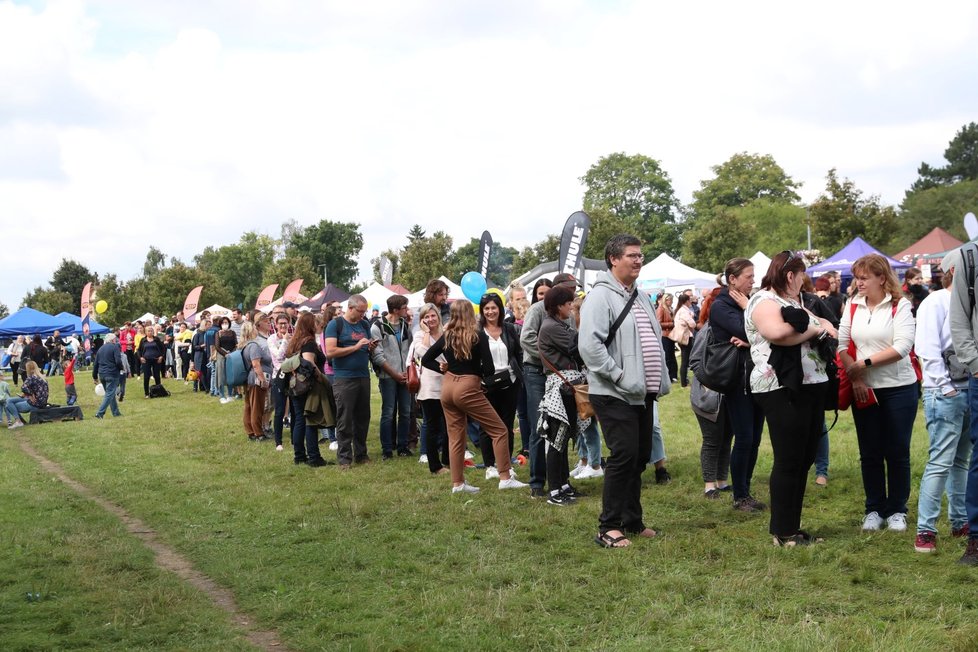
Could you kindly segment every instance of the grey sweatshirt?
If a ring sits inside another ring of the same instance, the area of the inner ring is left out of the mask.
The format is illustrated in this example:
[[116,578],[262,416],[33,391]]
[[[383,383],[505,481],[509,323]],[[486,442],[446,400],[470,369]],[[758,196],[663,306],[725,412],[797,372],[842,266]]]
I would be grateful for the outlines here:
[[[640,338],[634,317],[630,313],[625,317],[614,339],[606,346],[604,342],[612,325],[624,308],[630,295],[608,271],[600,275],[581,306],[581,320],[579,334],[579,352],[588,369],[589,393],[612,396],[633,405],[641,405],[646,398],[645,375]],[[661,341],[662,333],[650,298],[643,292],[639,292],[634,305],[647,312],[657,339]],[[662,372],[658,396],[667,395],[671,387],[663,351],[661,365]]]
[[959,361],[970,369],[971,375],[978,375],[978,305],[974,308],[970,305],[969,284],[974,288],[978,295],[978,281],[968,273],[968,251],[972,252],[976,267],[978,267],[978,247],[973,243],[967,243],[957,250],[961,256],[960,264],[955,264],[955,271],[951,287],[950,308],[950,324],[951,336],[955,353]]

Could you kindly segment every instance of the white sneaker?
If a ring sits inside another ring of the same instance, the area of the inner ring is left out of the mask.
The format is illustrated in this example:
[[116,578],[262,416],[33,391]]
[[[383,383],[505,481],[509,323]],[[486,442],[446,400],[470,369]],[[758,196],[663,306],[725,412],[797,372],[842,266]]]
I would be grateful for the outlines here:
[[[865,515],[862,527],[862,531],[877,531],[881,529],[884,521],[878,513],[874,511]],[[906,527],[904,522],[904,529]]]
[[487,480],[492,479],[499,478],[498,470],[495,466],[491,466],[486,468],[485,476]]
[[232,402],[233,399],[231,399],[224,397],[226,398],[221,398],[220,401],[221,404],[226,404]]
[[458,493],[470,493],[472,494],[480,492],[480,488],[471,485],[464,483],[459,486],[453,486],[451,490],[453,494]]
[[588,466],[579,460],[577,466],[568,473],[571,478],[578,478],[580,474]]
[[580,479],[599,478],[603,477],[605,473],[603,469],[599,467],[596,469],[588,465],[586,465],[584,469],[578,474],[577,478]]
[[283,445],[280,444],[276,446],[275,450],[278,451],[283,451]]
[[464,454],[464,459],[474,459],[474,455],[471,451],[467,450],[466,450]]
[[902,513],[894,513],[886,519],[887,529],[890,530],[900,532],[906,531],[907,527],[906,519],[906,515]]
[[428,458],[427,454],[424,454],[419,457],[418,462],[420,464],[427,464],[428,462]]
[[527,487],[528,483],[524,483],[511,476],[510,479],[500,480],[498,489],[502,490],[507,489],[515,489]]
[[328,450],[333,451],[337,451],[338,449],[338,441],[334,441],[329,444]]
[[19,428],[24,427],[25,423],[21,420],[18,420],[8,426],[8,429],[15,429]]

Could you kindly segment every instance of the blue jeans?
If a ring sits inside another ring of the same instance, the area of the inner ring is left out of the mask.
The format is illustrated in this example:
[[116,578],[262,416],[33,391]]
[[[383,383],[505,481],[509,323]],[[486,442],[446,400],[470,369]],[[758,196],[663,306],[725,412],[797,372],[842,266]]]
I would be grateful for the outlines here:
[[[528,417],[527,402],[527,398],[525,384],[521,383],[519,389],[517,404],[517,411],[521,440],[521,451],[529,451],[529,444],[530,422]],[[600,454],[600,445],[598,453]]]
[[270,391],[274,410],[273,417],[273,430],[274,440],[276,445],[281,445],[283,441],[283,427],[287,397],[284,392],[283,387],[285,380],[280,378],[276,378],[272,380]]
[[115,416],[121,416],[118,406],[116,396],[116,390],[119,380],[119,375],[111,372],[109,376],[100,375],[100,382],[102,383],[105,393],[101,404],[96,413],[96,417],[103,417],[107,408]]
[[592,418],[590,424],[584,432],[582,437],[578,440],[578,454],[581,459],[586,459],[589,466],[596,467],[600,465],[601,459],[601,439],[597,425],[597,419]]
[[757,459],[759,446],[763,429],[764,417],[763,410],[753,400],[753,396],[742,389],[737,389],[724,395],[734,439],[730,460],[730,472],[733,489],[733,498],[737,500],[750,496],[750,485]]
[[662,461],[666,458],[661,426],[659,418],[658,404],[656,401],[653,405],[652,440],[651,454],[649,462],[652,464]]
[[969,380],[968,392],[969,412],[970,438],[973,447],[970,464],[968,469],[965,501],[970,529],[969,538],[978,539],[978,378],[971,376]]
[[382,403],[380,425],[380,436],[383,454],[386,458],[392,455],[394,446],[394,414],[396,408],[397,414],[397,429],[396,444],[398,452],[409,452],[407,439],[411,416],[411,397],[406,384],[398,382],[391,378],[380,378],[379,385]]
[[901,387],[873,389],[879,404],[860,409],[852,408],[860,454],[860,462],[865,495],[865,514],[876,512],[885,519],[896,513],[907,514],[907,501],[910,495],[910,442],[918,405],[918,391],[916,382]]
[[529,483],[532,488],[542,489],[546,481],[546,458],[544,446],[544,441],[537,432],[537,423],[539,419],[539,407],[545,391],[545,376],[540,368],[532,365],[524,365],[524,384],[526,388],[527,404],[527,414],[529,421],[529,452],[530,474]]
[[940,514],[942,498],[946,490],[948,498],[948,513],[952,528],[959,529],[967,523],[967,513],[965,507],[965,495],[972,445],[970,436],[969,399],[968,392],[963,390],[954,396],[944,396],[938,389],[926,389],[924,393],[924,411],[929,440],[929,457],[921,479],[918,503],[917,533],[926,532],[936,533],[936,521]]
[[9,416],[14,420],[20,419],[20,413],[28,413],[32,412],[36,409],[25,398],[19,397],[11,397],[7,402],[6,409]]
[[828,477],[829,461],[829,440],[827,427],[823,419],[823,434],[818,443],[814,465],[816,476]]

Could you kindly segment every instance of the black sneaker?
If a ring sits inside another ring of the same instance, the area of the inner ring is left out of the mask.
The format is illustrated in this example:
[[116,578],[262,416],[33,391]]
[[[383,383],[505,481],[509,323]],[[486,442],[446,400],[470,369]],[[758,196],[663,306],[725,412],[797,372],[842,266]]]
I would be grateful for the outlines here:
[[561,489],[561,493],[566,496],[570,497],[574,499],[580,498],[586,495],[575,488],[569,484]]
[[530,497],[534,499],[542,497],[547,497],[549,494],[542,488],[532,487]]
[[733,501],[733,509],[739,511],[750,513],[761,511],[761,508],[759,508],[755,505],[756,501],[749,497],[745,498],[737,499]]
[[307,461],[307,465],[311,467],[320,467],[327,466],[328,462],[324,459],[320,457],[318,458]]
[[762,511],[767,509],[767,505],[759,501],[749,494],[746,500],[747,500],[752,504],[756,511]]
[[666,468],[662,467],[663,468],[655,468],[655,481],[657,485],[665,485],[671,483],[671,476]]
[[571,496],[567,495],[562,492],[559,492],[555,494],[551,493],[547,500],[548,504],[560,506],[567,506],[577,501]]
[[413,453],[409,450],[400,450],[396,453],[398,457],[412,457]]
[[305,464],[308,462],[307,458],[297,458],[293,460],[295,465]]
[[958,561],[959,564],[971,566],[978,565],[978,539],[969,537],[966,550],[962,557]]

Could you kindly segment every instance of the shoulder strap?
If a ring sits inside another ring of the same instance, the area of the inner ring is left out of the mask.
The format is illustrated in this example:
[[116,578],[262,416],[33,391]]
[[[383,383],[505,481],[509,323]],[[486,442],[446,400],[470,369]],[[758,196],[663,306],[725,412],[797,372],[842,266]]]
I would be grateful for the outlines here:
[[966,246],[966,263],[968,283],[968,291],[971,313],[973,313],[976,305],[975,285],[976,279],[976,271],[975,252],[978,247],[971,243]]
[[560,372],[557,368],[548,361],[545,357],[541,355],[540,358],[545,364],[548,367],[558,376],[563,383],[570,387],[574,387]]
[[632,307],[637,297],[638,291],[636,287],[632,293],[621,312],[611,327],[608,335],[603,344],[606,345],[613,340],[625,318]]

